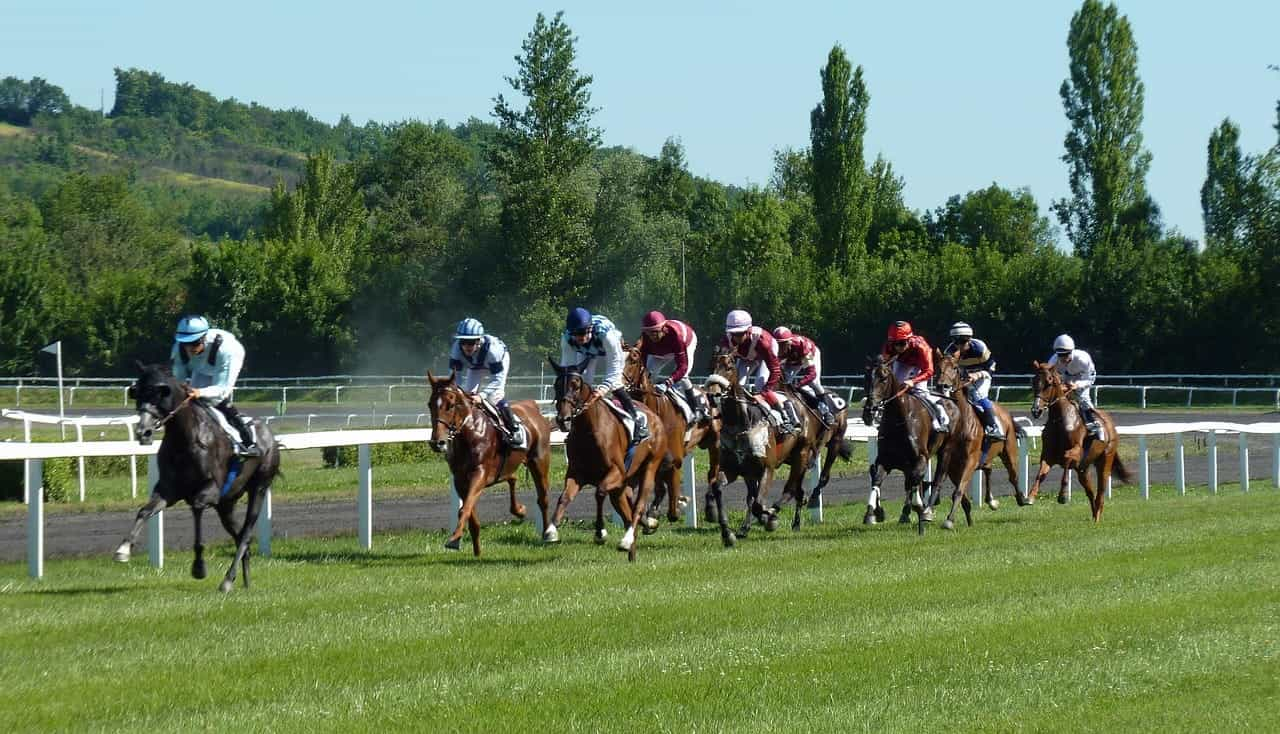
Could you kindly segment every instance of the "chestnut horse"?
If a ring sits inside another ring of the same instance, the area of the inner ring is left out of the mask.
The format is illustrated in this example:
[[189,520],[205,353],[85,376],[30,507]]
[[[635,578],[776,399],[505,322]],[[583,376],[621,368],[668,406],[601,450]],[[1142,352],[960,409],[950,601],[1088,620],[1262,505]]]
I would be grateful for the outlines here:
[[475,509],[484,488],[505,480],[509,487],[511,515],[523,519],[526,513],[516,496],[517,472],[522,465],[528,468],[537,492],[537,499],[544,528],[547,524],[551,428],[533,400],[511,402],[509,406],[525,427],[528,449],[514,450],[508,446],[476,396],[469,394],[458,385],[453,372],[447,377],[435,377],[428,371],[431,394],[428,405],[433,425],[431,447],[438,452],[445,451],[455,489],[462,502],[456,527],[444,545],[447,550],[458,550],[465,526],[470,529],[474,556],[480,556],[480,526]]
[[[630,562],[637,558],[636,529],[645,514],[652,495],[658,469],[667,453],[667,431],[660,417],[645,405],[636,405],[636,410],[646,414],[650,431],[648,438],[633,446],[621,421],[584,379],[581,366],[562,367],[549,359],[556,374],[555,395],[558,426],[568,434],[565,439],[567,466],[564,491],[558,501],[554,517],[544,532],[544,541],[559,542],[557,526],[562,522],[568,506],[584,484],[597,488],[597,540],[604,537],[601,494],[607,494],[627,528],[617,549],[627,551]],[[628,486],[635,490],[634,502],[627,492]]]
[[825,453],[817,483],[808,499],[806,504],[813,504],[817,502],[822,490],[830,481],[831,469],[837,457],[850,462],[852,455],[852,448],[846,437],[848,425],[848,404],[835,414],[832,424],[829,428],[824,427],[820,417],[797,390],[786,385],[783,390],[816,419],[821,433],[818,440],[818,447],[825,447]]
[[[720,438],[722,450],[721,460],[724,482],[717,478],[707,494],[714,499],[723,542],[727,546],[735,545],[729,532],[722,502],[722,486],[741,476],[747,487],[747,514],[737,534],[741,539],[747,537],[754,518],[764,524],[767,531],[775,531],[781,504],[789,498],[795,501],[795,512],[791,526],[792,530],[799,529],[806,498],[802,485],[805,474],[819,450],[821,422],[810,411],[797,411],[801,424],[801,433],[780,436],[760,401],[748,392],[732,371],[733,378],[726,377],[733,364],[732,354],[718,353],[712,361],[716,371],[709,383],[717,388],[722,422]],[[775,470],[783,464],[789,465],[789,475],[779,499],[767,510],[764,505]]]
[[718,416],[690,428],[683,413],[668,396],[657,390],[653,384],[651,374],[641,358],[638,345],[628,345],[622,380],[633,398],[641,401],[660,417],[667,431],[667,455],[658,474],[659,485],[653,506],[654,511],[660,504],[661,493],[664,489],[668,498],[668,520],[675,523],[679,518],[679,508],[683,506],[682,483],[683,462],[687,455],[698,448],[707,449],[709,462],[706,478],[708,487],[719,474],[719,443],[720,421]]
[[[1042,435],[1042,447],[1038,472],[1026,500],[1032,504],[1038,495],[1041,483],[1054,465],[1061,465],[1064,470],[1058,498],[1059,503],[1067,503],[1066,488],[1070,470],[1076,471],[1089,499],[1092,518],[1096,523],[1100,520],[1104,505],[1106,485],[1113,470],[1122,482],[1130,482],[1130,474],[1121,462],[1118,451],[1119,441],[1114,422],[1106,412],[1095,408],[1094,412],[1104,431],[1105,441],[1089,437],[1078,408],[1072,405],[1066,388],[1056,369],[1045,363],[1034,361],[1031,385],[1033,394],[1032,416],[1037,419],[1047,407],[1048,414]],[[1088,474],[1090,466],[1095,469],[1097,484],[1096,489]]]
[[[206,577],[201,517],[204,510],[213,505],[223,527],[236,542],[235,554],[220,586],[220,591],[229,592],[234,588],[237,564],[242,567],[244,587],[250,584],[249,546],[252,540],[252,531],[262,506],[263,497],[279,470],[279,449],[268,426],[264,423],[257,426],[258,443],[263,456],[244,459],[236,475],[231,473],[234,450],[231,440],[212,413],[215,409],[196,404],[186,391],[186,386],[175,379],[167,366],[137,364],[140,376],[127,392],[135,402],[139,418],[134,437],[143,445],[149,445],[159,428],[165,428],[157,458],[159,478],[147,502],[137,513],[133,527],[115,551],[114,560],[129,562],[133,545],[145,521],[157,512],[181,500],[191,505],[195,526],[194,557],[190,574],[198,580]],[[234,521],[234,507],[240,497],[248,496],[245,518],[238,528]]]
[[943,442],[943,437],[932,430],[932,414],[921,401],[908,393],[908,386],[898,380],[892,369],[893,360],[878,355],[868,358],[865,375],[862,420],[868,426],[878,424],[876,456],[869,469],[871,488],[863,523],[876,524],[884,521],[885,515],[881,502],[881,484],[887,473],[896,469],[904,474],[907,497],[899,522],[910,522],[910,512],[914,510],[918,518],[918,534],[924,534],[925,523],[934,519],[926,484],[927,457],[936,452]]
[[933,479],[934,492],[938,491],[941,477],[944,471],[954,484],[951,509],[942,525],[944,529],[953,529],[957,496],[961,499],[967,525],[972,525],[971,503],[966,491],[974,472],[980,470],[983,475],[982,500],[990,509],[997,510],[1000,503],[991,494],[990,478],[994,456],[1001,456],[1020,506],[1025,503],[1017,488],[1018,480],[1015,461],[1011,448],[1016,440],[1015,426],[1007,410],[992,401],[996,418],[1006,438],[995,441],[987,437],[977,412],[964,393],[967,381],[957,357],[935,350],[936,380],[939,388],[947,398],[948,410],[952,417],[950,436],[939,453],[939,460]]

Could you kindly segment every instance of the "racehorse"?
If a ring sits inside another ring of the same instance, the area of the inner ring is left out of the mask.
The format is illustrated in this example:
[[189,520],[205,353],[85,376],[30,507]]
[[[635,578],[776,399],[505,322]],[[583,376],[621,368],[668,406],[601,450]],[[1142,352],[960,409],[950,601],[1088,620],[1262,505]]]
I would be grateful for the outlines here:
[[[776,530],[780,505],[789,498],[794,500],[795,512],[791,526],[793,531],[799,528],[806,499],[802,485],[805,474],[819,449],[820,422],[815,415],[807,411],[799,412],[801,433],[780,436],[759,399],[749,394],[740,380],[727,378],[722,374],[728,355],[718,354],[713,360],[717,373],[710,378],[710,383],[718,387],[722,423],[720,436],[722,451],[721,464],[725,485],[741,476],[747,486],[747,514],[737,534],[741,539],[747,537],[754,518],[764,524],[767,531]],[[783,464],[789,465],[789,477],[779,498],[767,511],[763,505],[776,469]],[[726,546],[734,545],[723,509],[721,489],[722,483],[718,477],[708,493],[715,501],[722,539]]]
[[709,462],[706,481],[709,487],[719,474],[719,443],[720,421],[718,416],[690,427],[683,412],[666,393],[658,391],[653,384],[651,374],[641,358],[638,344],[626,346],[627,356],[622,378],[632,397],[641,401],[660,417],[667,431],[667,454],[658,473],[658,488],[651,512],[660,505],[661,492],[665,489],[668,499],[668,520],[675,523],[679,518],[679,509],[683,506],[682,475],[684,458],[697,448],[707,449]]
[[[564,491],[558,501],[554,517],[544,532],[544,541],[559,542],[557,526],[561,523],[568,506],[583,485],[595,486],[597,490],[596,538],[602,541],[604,534],[601,494],[607,494],[627,528],[618,546],[619,550],[627,551],[629,560],[634,561],[637,555],[636,528],[645,514],[652,495],[657,471],[668,451],[666,429],[660,418],[645,405],[636,405],[636,411],[646,413],[651,436],[632,446],[626,430],[619,419],[585,380],[582,373],[584,365],[562,367],[549,358],[556,375],[555,394],[558,427],[568,432],[565,441],[567,466]],[[627,492],[629,486],[635,490],[634,502]]]
[[[1032,504],[1037,497],[1041,483],[1055,464],[1064,467],[1058,502],[1066,504],[1066,487],[1071,469],[1076,471],[1089,499],[1093,522],[1101,520],[1107,482],[1113,470],[1122,482],[1130,482],[1130,474],[1122,463],[1118,453],[1119,441],[1114,422],[1108,414],[1099,409],[1093,410],[1106,438],[1101,440],[1090,437],[1078,410],[1071,406],[1067,390],[1056,369],[1045,363],[1034,361],[1031,385],[1033,394],[1032,417],[1038,419],[1047,406],[1048,414],[1042,435],[1042,447],[1038,472],[1026,500]],[[1089,467],[1095,468],[1097,484],[1096,490],[1088,475]]]
[[998,509],[999,503],[991,494],[990,478],[994,456],[1000,455],[1020,505],[1026,503],[1019,492],[1016,465],[1011,449],[1013,442],[1009,437],[1016,437],[1015,426],[1007,410],[992,401],[997,421],[1004,433],[1005,439],[994,440],[987,437],[977,411],[964,394],[966,379],[957,357],[935,349],[936,381],[947,401],[948,411],[953,416],[950,435],[940,452],[933,480],[935,494],[944,471],[954,484],[951,509],[942,525],[944,529],[953,529],[957,495],[961,498],[967,524],[972,525],[971,504],[966,491],[974,471],[981,470],[983,478],[982,500],[992,510]]
[[475,508],[484,488],[505,480],[509,488],[511,515],[522,519],[526,514],[516,495],[517,473],[521,466],[527,467],[535,485],[543,526],[547,525],[551,427],[532,400],[510,402],[511,410],[525,426],[528,449],[512,450],[499,434],[494,418],[489,418],[481,404],[458,385],[453,372],[447,377],[436,378],[429,371],[427,377],[431,387],[429,406],[433,427],[431,445],[436,452],[445,451],[455,488],[462,501],[456,528],[444,545],[446,549],[458,551],[465,524],[470,529],[474,556],[480,556],[480,527]]
[[915,510],[918,518],[918,534],[924,534],[925,523],[934,519],[931,501],[925,489],[927,457],[934,454],[944,439],[932,430],[932,415],[922,402],[908,393],[908,386],[897,379],[892,369],[892,361],[878,355],[868,358],[864,381],[864,401],[862,420],[868,426],[879,424],[876,456],[869,469],[871,489],[863,522],[868,525],[883,522],[885,515],[881,502],[881,482],[886,474],[896,469],[904,474],[907,498],[899,522],[910,522],[910,511]]
[[[257,439],[263,455],[236,461],[233,443],[212,413],[215,409],[204,406],[190,396],[185,385],[177,381],[166,366],[136,364],[141,374],[127,393],[134,401],[140,418],[133,433],[140,444],[149,446],[156,431],[165,428],[157,458],[159,478],[147,502],[139,509],[132,529],[115,551],[114,560],[129,562],[133,545],[145,521],[157,512],[181,500],[186,501],[192,509],[195,530],[194,553],[191,574],[195,579],[204,579],[207,572],[203,554],[202,513],[209,505],[214,507],[225,530],[236,540],[236,551],[219,589],[229,593],[234,587],[237,565],[242,565],[244,587],[250,584],[249,546],[264,494],[269,488],[279,469],[279,450],[268,425],[257,425]],[[246,493],[248,497],[244,520],[238,528],[234,521],[234,505]]]
[[819,416],[798,391],[787,385],[782,389],[817,420],[821,433],[818,439],[818,447],[825,447],[825,454],[817,483],[808,499],[806,504],[813,504],[817,502],[822,490],[830,481],[831,469],[837,456],[849,462],[852,456],[852,448],[846,437],[848,425],[848,409],[847,404],[834,414],[834,419],[830,428],[824,426]]

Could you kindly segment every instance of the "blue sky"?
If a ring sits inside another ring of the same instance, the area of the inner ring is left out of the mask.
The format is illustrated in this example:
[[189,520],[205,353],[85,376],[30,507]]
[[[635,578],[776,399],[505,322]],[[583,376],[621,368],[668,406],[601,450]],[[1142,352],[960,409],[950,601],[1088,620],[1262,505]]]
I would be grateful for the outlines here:
[[[1029,187],[1042,208],[1067,193],[1066,167],[1060,160],[1066,125],[1057,91],[1066,74],[1066,33],[1077,2],[738,2],[563,2],[553,5],[496,1],[467,3],[314,2],[122,3],[0,0],[0,76],[41,76],[65,88],[75,103],[96,108],[102,89],[111,107],[114,66],[144,68],[209,91],[275,107],[300,107],[331,123],[347,112],[356,122],[488,118],[494,95],[509,91],[504,81],[537,12],[561,10],[579,39],[579,69],[595,76],[592,92],[605,142],[656,155],[667,136],[681,138],[693,173],[733,184],[767,183],[775,148],[808,146],[809,112],[821,96],[818,73],[833,43],[841,43],[854,63],[863,65],[871,95],[867,155],[883,154],[905,179],[907,205],[922,210],[940,206],[949,196],[988,186]],[[1153,158],[1148,185],[1169,224],[1198,239],[1202,233],[1199,203],[1208,134],[1227,115],[1241,126],[1245,152],[1258,152],[1272,144],[1280,75],[1266,66],[1280,63],[1280,2],[1223,0],[1210,4],[1126,0],[1117,4],[1134,26],[1146,96],[1144,136]]]

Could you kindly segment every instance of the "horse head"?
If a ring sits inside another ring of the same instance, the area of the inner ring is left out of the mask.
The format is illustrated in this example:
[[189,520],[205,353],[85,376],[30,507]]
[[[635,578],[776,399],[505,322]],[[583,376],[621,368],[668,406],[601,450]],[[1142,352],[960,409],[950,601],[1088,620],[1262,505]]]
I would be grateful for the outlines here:
[[867,357],[864,378],[864,399],[862,417],[864,424],[869,426],[878,422],[883,414],[885,404],[895,396],[897,385],[891,367],[891,362],[880,355]]
[[470,398],[456,382],[456,372],[452,370],[448,377],[434,377],[429,370],[427,376],[431,389],[428,407],[432,421],[432,435],[429,445],[437,452],[443,451],[448,443],[460,431],[471,412]]
[[140,377],[128,389],[127,394],[129,398],[134,400],[139,419],[134,429],[135,438],[141,445],[148,445],[152,442],[155,432],[186,403],[185,397],[180,400],[179,395],[184,395],[185,391],[173,376],[167,366],[158,364],[148,365],[136,362]]
[[640,351],[640,341],[630,344],[623,343],[626,356],[622,375],[624,384],[627,390],[634,395],[638,394],[642,396],[653,391],[652,377],[645,364]]
[[940,350],[935,349],[934,361],[935,365],[935,380],[940,393],[950,398],[962,389],[966,378],[963,370],[960,366],[958,353],[954,355],[944,353]]
[[1038,419],[1045,408],[1051,406],[1064,397],[1066,393],[1056,370],[1048,364],[1033,360],[1033,372],[1031,380],[1031,387],[1033,395],[1033,401],[1031,412],[1033,418]]
[[556,425],[563,431],[568,431],[572,420],[582,413],[593,402],[595,394],[583,375],[588,359],[577,365],[561,366],[549,355],[548,360],[556,374],[555,387]]

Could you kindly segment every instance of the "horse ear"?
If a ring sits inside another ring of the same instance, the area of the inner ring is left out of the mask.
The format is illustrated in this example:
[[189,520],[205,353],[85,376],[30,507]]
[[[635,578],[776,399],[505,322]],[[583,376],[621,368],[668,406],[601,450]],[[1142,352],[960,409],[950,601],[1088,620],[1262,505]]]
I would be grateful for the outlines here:
[[1041,363],[1037,360],[1033,360],[1032,365],[1033,369],[1037,370],[1041,368]]
[[432,373],[430,369],[428,369],[426,375],[429,384],[434,384],[435,378]]
[[940,360],[943,358],[943,354],[940,348],[934,346],[934,356],[935,360]]
[[140,374],[144,374],[146,371],[146,366],[139,360],[135,360],[135,364]]
[[557,375],[562,375],[565,371],[563,367],[549,354],[547,356],[547,360]]
[[451,368],[450,374],[448,379],[446,380],[446,384],[453,384],[456,380],[456,368]]

